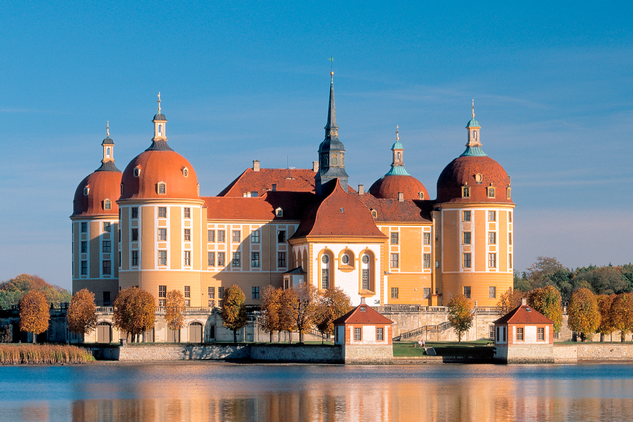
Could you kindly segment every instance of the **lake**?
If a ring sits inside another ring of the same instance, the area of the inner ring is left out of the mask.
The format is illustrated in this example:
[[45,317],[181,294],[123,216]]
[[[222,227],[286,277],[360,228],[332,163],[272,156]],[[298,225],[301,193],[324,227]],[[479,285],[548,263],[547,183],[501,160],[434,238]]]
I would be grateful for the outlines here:
[[602,421],[627,420],[633,417],[633,365],[613,364],[543,365],[457,365],[375,366],[238,364],[211,362],[176,362],[144,364],[99,363],[81,366],[0,367],[0,421],[250,421],[415,421],[422,420],[445,421],[567,421]]

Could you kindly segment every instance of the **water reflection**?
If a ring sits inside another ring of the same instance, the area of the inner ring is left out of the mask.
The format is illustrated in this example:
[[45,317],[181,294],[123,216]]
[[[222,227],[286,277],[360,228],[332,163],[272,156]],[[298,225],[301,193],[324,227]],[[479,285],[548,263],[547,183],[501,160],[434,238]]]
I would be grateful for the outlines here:
[[[117,365],[84,367],[34,368],[0,368],[0,420],[21,421],[71,420],[76,421],[235,421],[258,420],[291,421],[512,421],[535,420],[625,420],[633,413],[633,382],[630,365],[528,366],[458,365],[374,367],[199,364]],[[22,392],[32,391],[27,400]]]

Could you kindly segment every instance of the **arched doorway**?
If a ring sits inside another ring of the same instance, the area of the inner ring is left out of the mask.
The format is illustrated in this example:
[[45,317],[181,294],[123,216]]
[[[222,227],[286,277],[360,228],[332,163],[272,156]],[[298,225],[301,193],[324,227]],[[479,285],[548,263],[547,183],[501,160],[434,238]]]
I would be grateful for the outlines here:
[[201,323],[197,322],[194,322],[189,325],[189,342],[192,343],[202,343],[203,341],[203,327]]
[[112,343],[112,329],[111,324],[104,322],[98,323],[96,331],[97,335],[97,340],[96,338],[97,343]]

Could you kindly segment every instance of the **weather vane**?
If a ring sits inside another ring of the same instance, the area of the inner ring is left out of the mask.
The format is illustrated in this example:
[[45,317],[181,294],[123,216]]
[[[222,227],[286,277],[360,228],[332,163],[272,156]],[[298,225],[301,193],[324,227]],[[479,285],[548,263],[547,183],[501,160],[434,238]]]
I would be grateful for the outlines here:
[[397,125],[397,129],[395,133],[396,133],[396,140],[399,141],[399,125]]
[[474,106],[474,99],[472,99],[472,115],[473,119],[475,117]]
[[158,94],[158,101],[157,99],[158,107],[158,111],[160,114],[161,110],[161,104],[160,106],[161,101],[160,96],[160,91]]
[[106,129],[107,133],[107,137],[109,137],[109,121],[107,121]]
[[333,63],[334,59],[332,56],[329,58],[328,59],[331,63],[331,76],[333,76]]

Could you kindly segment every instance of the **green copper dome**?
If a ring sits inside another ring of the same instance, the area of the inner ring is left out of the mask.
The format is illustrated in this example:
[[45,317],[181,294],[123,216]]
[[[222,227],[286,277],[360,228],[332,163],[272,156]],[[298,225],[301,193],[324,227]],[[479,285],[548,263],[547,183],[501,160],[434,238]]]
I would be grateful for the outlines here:
[[403,144],[402,144],[398,141],[396,141],[392,146],[391,150],[400,149],[404,149]]
[[477,127],[481,127],[481,126],[477,120],[474,117],[467,123],[466,128]]
[[384,175],[387,176],[394,175],[399,176],[410,176],[410,175],[403,166],[392,166],[389,172]]
[[468,146],[465,151],[460,155],[463,156],[471,156],[475,157],[480,156],[487,156],[487,154],[478,146]]

